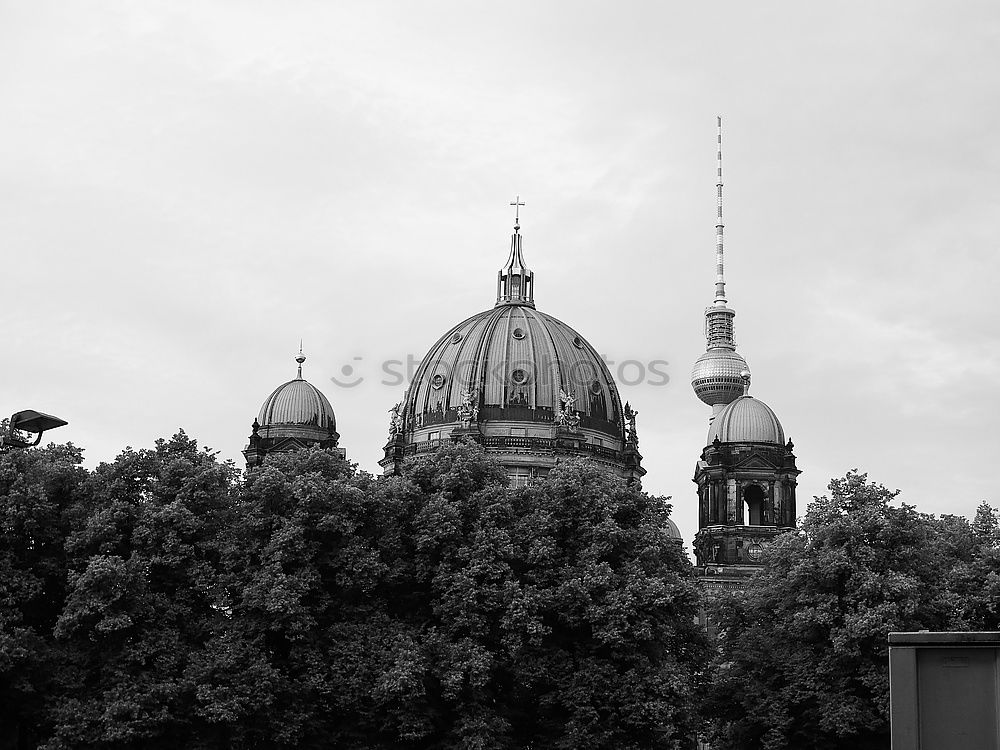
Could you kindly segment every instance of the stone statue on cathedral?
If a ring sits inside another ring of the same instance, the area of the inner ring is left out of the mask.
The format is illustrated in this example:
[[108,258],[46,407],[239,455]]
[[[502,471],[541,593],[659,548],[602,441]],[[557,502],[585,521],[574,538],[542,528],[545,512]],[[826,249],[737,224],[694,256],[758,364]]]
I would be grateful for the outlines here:
[[627,422],[626,439],[626,443],[633,447],[638,447],[638,439],[636,427],[636,418],[639,412],[631,408],[629,402],[625,402],[624,413]]
[[463,428],[469,428],[473,423],[478,421],[479,408],[478,403],[478,389],[471,391],[462,391],[462,400],[457,409],[458,415],[458,421]]
[[558,426],[575,432],[579,427],[580,421],[580,417],[578,413],[574,408],[576,397],[572,394],[567,392],[560,387],[559,396],[560,405],[555,420]]
[[390,416],[389,435],[388,434],[389,440],[393,440],[398,435],[402,432],[403,428],[402,407],[402,403],[396,403],[389,411]]

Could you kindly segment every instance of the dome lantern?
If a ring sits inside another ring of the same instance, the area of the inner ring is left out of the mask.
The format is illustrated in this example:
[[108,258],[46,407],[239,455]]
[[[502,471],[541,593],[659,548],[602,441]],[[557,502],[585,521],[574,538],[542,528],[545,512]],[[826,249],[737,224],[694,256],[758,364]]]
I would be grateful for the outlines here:
[[525,305],[534,308],[534,274],[527,267],[524,261],[522,251],[522,240],[519,230],[519,207],[525,204],[519,200],[519,196],[510,205],[515,206],[516,212],[514,228],[508,260],[498,273],[497,286],[497,306],[512,304]]

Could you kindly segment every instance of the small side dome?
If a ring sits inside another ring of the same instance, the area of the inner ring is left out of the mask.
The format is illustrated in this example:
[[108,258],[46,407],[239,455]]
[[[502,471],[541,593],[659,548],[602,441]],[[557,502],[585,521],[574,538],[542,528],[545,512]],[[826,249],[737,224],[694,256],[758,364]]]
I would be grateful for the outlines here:
[[259,432],[266,438],[280,439],[291,438],[301,441],[318,442],[322,445],[329,443],[335,448],[339,436],[336,430],[336,420],[331,403],[321,391],[302,378],[302,366],[306,359],[301,349],[295,359],[298,365],[296,378],[281,385],[273,391],[263,403],[255,423],[255,435]]
[[282,453],[316,446],[337,451],[343,458],[347,454],[338,446],[339,436],[336,430],[336,419],[330,402],[320,390],[302,378],[302,365],[306,358],[301,349],[295,359],[298,364],[297,377],[279,386],[265,400],[254,423],[248,445],[243,452],[249,468],[259,467],[270,453]]
[[708,434],[707,443],[711,444],[717,439],[724,443],[736,443],[741,442],[785,445],[785,439],[782,426],[773,411],[763,402],[749,395],[743,395],[725,407],[713,420]]
[[281,425],[292,425],[314,427],[326,432],[336,431],[336,422],[333,408],[326,396],[314,386],[302,379],[296,379],[283,384],[273,391],[263,404],[258,415],[258,421],[262,427],[273,427]]
[[683,543],[683,537],[678,526],[676,524],[672,519],[668,518],[667,521],[667,528],[668,534],[672,540]]

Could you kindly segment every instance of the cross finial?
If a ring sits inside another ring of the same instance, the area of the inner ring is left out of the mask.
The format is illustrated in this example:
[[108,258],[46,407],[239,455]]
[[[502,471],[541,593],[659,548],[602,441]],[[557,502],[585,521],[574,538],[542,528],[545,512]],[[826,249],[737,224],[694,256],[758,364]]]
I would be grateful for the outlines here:
[[515,207],[515,229],[519,231],[519,207],[524,205],[526,203],[519,201],[519,195],[515,197],[515,201],[510,203],[510,205]]

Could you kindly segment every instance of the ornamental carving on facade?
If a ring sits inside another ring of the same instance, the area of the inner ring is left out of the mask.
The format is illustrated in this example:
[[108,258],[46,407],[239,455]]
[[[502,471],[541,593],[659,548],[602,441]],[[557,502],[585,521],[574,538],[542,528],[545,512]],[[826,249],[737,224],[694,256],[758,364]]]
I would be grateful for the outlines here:
[[390,441],[403,432],[403,428],[402,407],[402,403],[396,403],[389,411],[390,417],[389,432],[388,436]]
[[561,427],[575,432],[579,427],[581,419],[578,413],[574,408],[576,397],[572,394],[568,394],[564,389],[560,388],[559,395],[559,400],[560,404],[555,419],[556,424]]
[[471,391],[462,391],[462,400],[457,409],[457,420],[463,428],[469,428],[473,423],[478,421],[479,410],[478,401],[478,389]]
[[627,423],[626,436],[626,443],[632,447],[638,447],[638,439],[636,427],[636,418],[639,412],[631,408],[630,404],[626,401],[624,412]]

